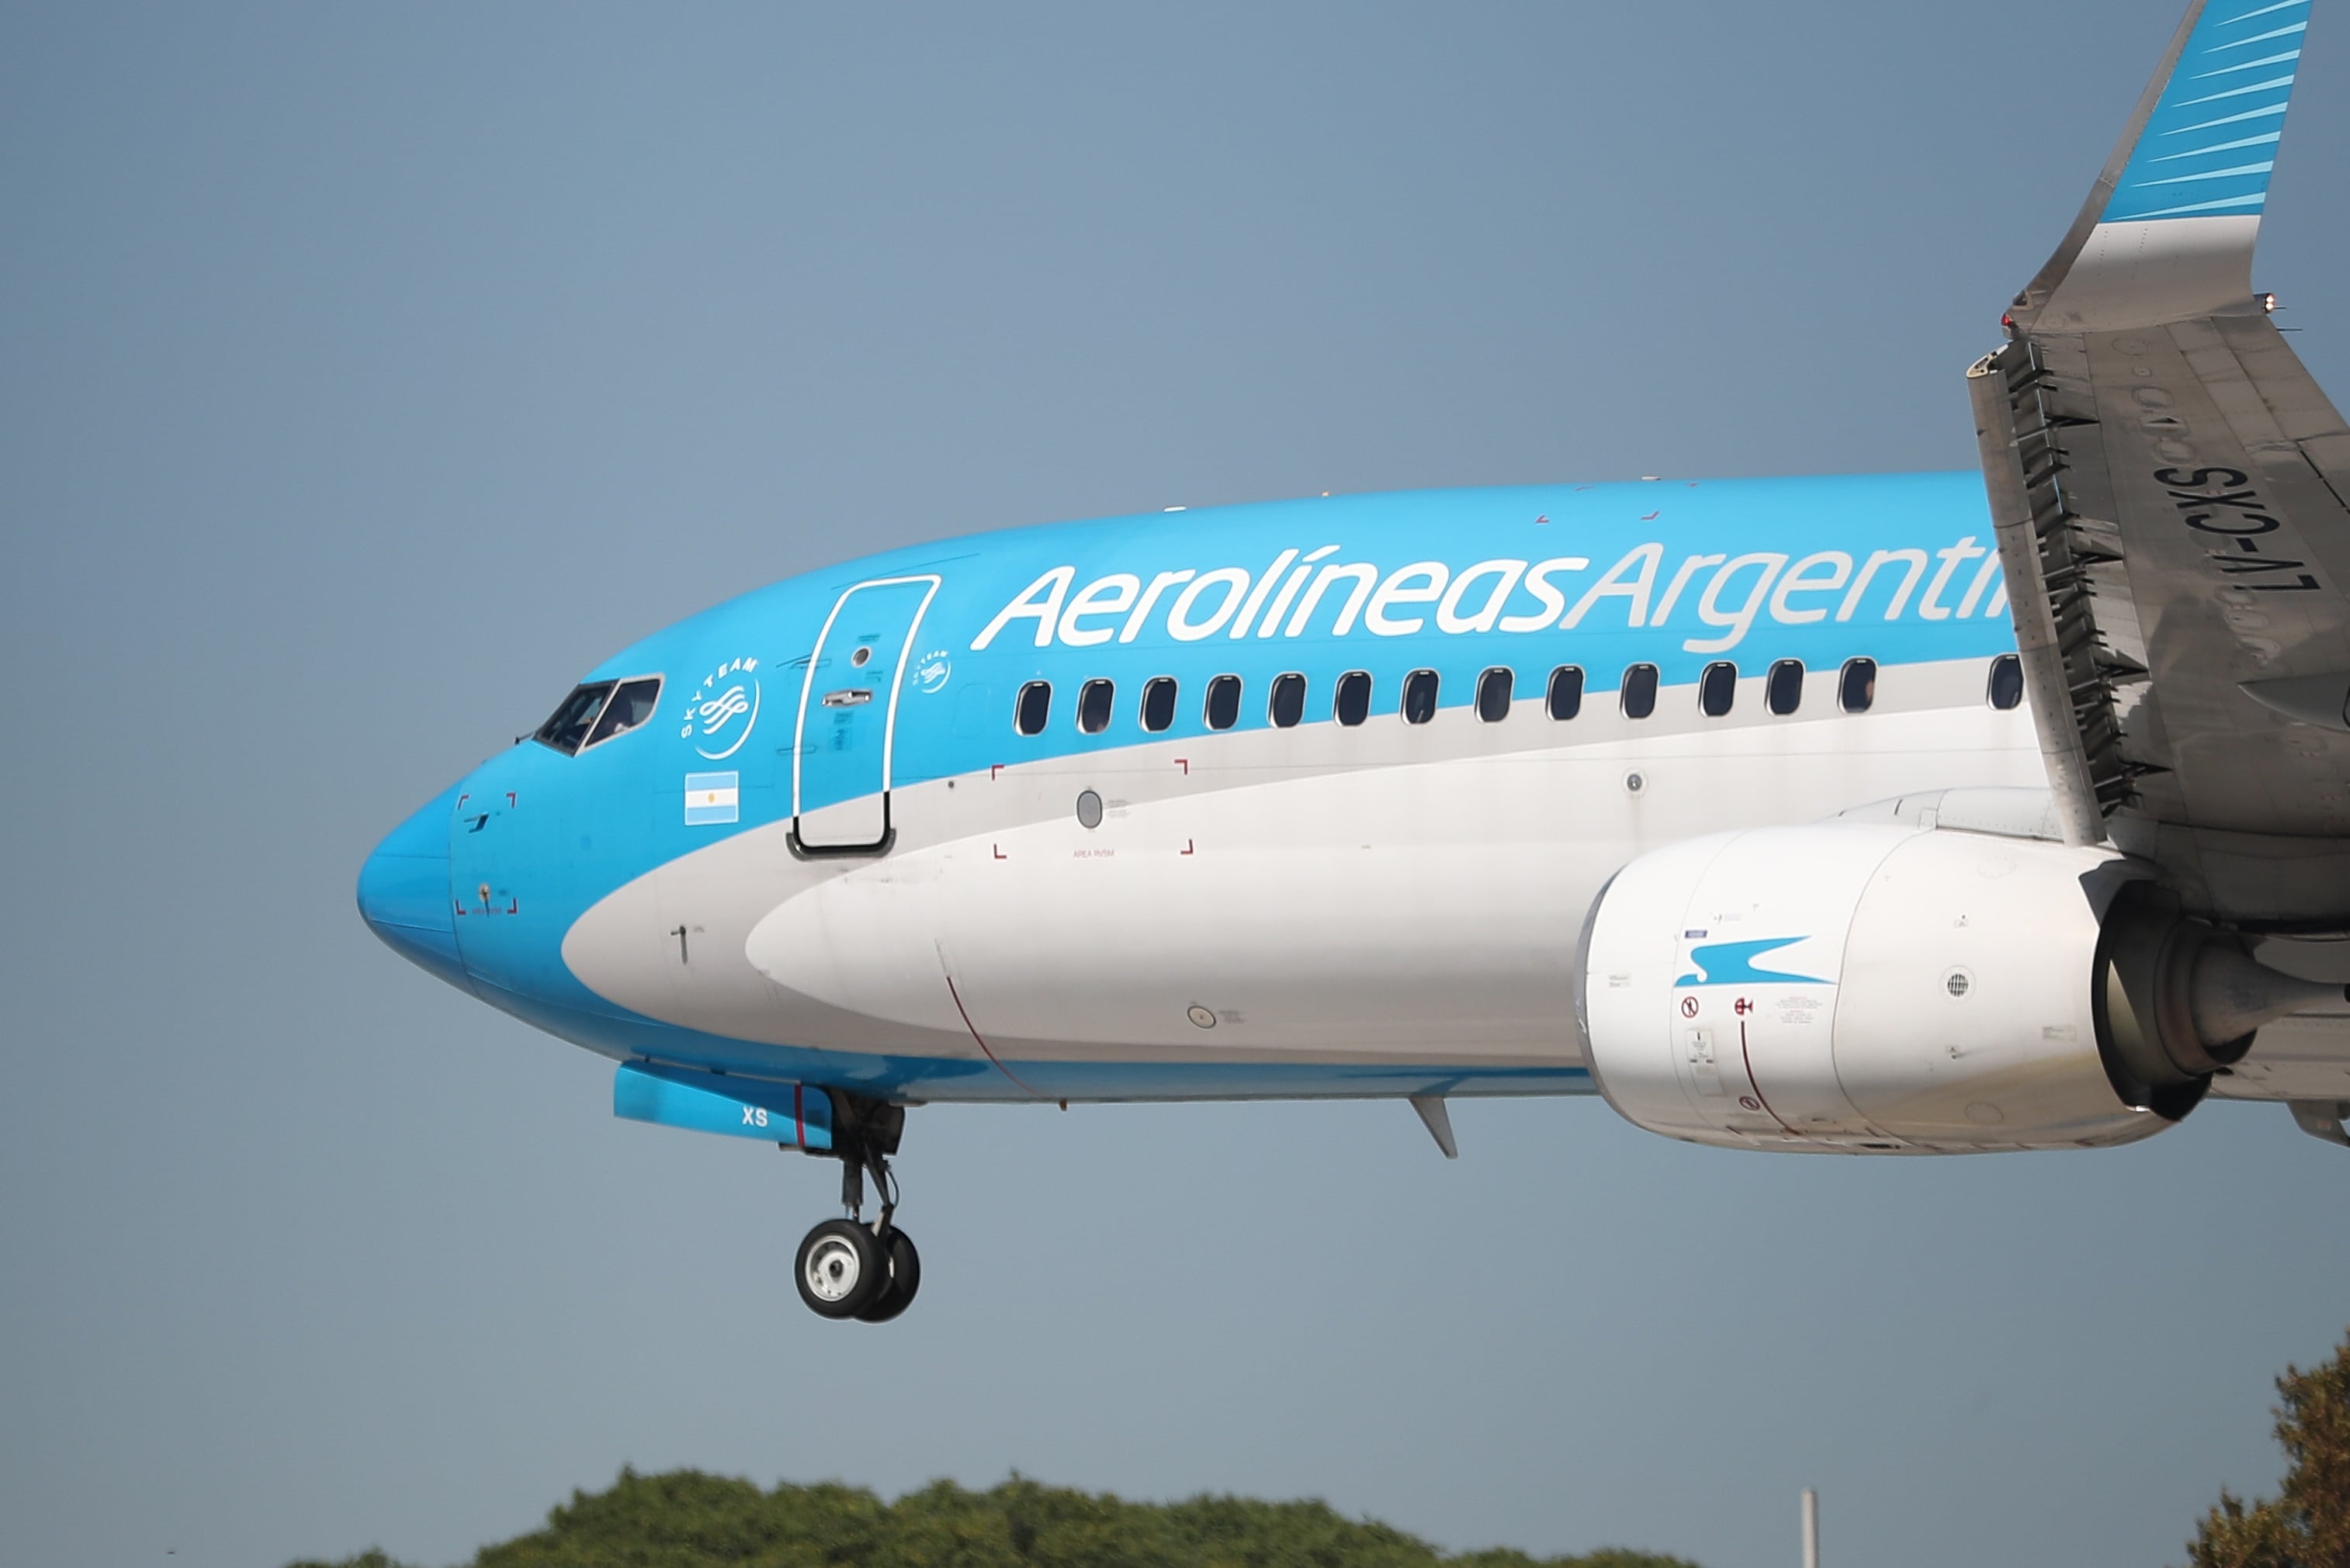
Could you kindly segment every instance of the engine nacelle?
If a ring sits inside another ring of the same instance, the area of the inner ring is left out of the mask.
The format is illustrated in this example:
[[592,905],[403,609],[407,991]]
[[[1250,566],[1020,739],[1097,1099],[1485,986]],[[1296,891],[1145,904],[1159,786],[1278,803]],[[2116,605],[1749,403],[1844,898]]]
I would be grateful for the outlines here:
[[[1635,859],[1605,888],[1587,920],[1579,958],[1578,1018],[1592,1074],[1613,1107],[1637,1126],[1691,1141],[1730,1147],[1853,1152],[1963,1152],[2114,1145],[2148,1137],[2185,1114],[2239,1042],[2178,1039],[2179,1030],[2232,1028],[2264,1005],[2278,1014],[2315,999],[2244,957],[2241,944],[2159,909],[2134,864],[2108,849],[1892,824],[1835,822],[1713,836],[1668,846]],[[2204,994],[2246,997],[2251,1007],[2230,1012]]]

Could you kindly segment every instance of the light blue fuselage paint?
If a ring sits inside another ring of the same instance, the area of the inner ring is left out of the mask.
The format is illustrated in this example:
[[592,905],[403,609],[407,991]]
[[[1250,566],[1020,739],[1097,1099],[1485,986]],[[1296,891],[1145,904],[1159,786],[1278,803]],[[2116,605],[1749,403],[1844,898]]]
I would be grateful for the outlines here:
[[[1570,1051],[1556,1063],[1400,1057],[1350,1062],[1333,1051],[1241,1046],[1251,1022],[1215,1020],[1180,1049],[1137,1044],[1095,1056],[1080,1042],[999,1061],[961,988],[946,945],[908,985],[936,988],[937,1027],[853,1029],[745,961],[762,911],[831,877],[888,880],[926,812],[981,810],[972,792],[1064,776],[1074,797],[1093,771],[1137,767],[1206,794],[1387,770],[1430,782],[1382,834],[1502,835],[1529,846],[1575,828],[1448,821],[1446,769],[1512,761],[1559,770],[1561,802],[1598,776],[1576,744],[1605,727],[1613,758],[1650,732],[1620,711],[1626,670],[1652,665],[1660,692],[1653,733],[1752,759],[1715,770],[1694,818],[1657,825],[1676,836],[1754,817],[1754,800],[1820,815],[1855,803],[1766,754],[1770,726],[1835,721],[1827,743],[1866,757],[1890,712],[1925,722],[1903,693],[1911,671],[1988,665],[2014,644],[1979,475],[1954,474],[1546,486],[1320,498],[1017,529],[892,552],[785,579],[683,620],[604,660],[586,680],[660,680],[650,720],[573,754],[530,741],[487,761],[385,842],[360,888],[369,919],[409,957],[540,1028],[609,1055],[928,1097],[1384,1093],[1441,1081],[1462,1092],[1574,1092],[1586,1083]],[[1875,661],[1875,709],[1838,713],[1833,680],[1852,659]],[[1766,672],[1793,659],[1809,673],[1799,714],[1767,711]],[[1695,712],[1709,667],[1734,666],[1736,706],[1720,717]],[[1348,728],[1333,716],[1344,676],[1369,679],[1369,723]],[[1513,700],[1501,723],[1474,720],[1482,679],[1509,670]],[[1581,671],[1578,716],[1551,718],[1545,691],[1559,668]],[[1165,729],[1145,729],[1145,692],[1155,680],[1176,683]],[[1303,677],[1300,722],[1276,724],[1275,682]],[[1436,723],[1404,723],[1398,711],[1433,675]],[[992,852],[969,818],[954,877]],[[1612,761],[1600,771],[1610,810],[1637,784]],[[587,983],[572,961],[592,947],[604,973],[649,976]],[[1228,730],[1208,698],[1226,677],[1240,683]],[[1022,692],[1038,687],[1042,730],[1019,732]],[[968,1038],[949,1047],[950,1000],[965,1008]],[[713,1012],[700,990],[733,984],[732,1000]],[[1964,784],[1964,766],[1941,760],[1930,776]]]

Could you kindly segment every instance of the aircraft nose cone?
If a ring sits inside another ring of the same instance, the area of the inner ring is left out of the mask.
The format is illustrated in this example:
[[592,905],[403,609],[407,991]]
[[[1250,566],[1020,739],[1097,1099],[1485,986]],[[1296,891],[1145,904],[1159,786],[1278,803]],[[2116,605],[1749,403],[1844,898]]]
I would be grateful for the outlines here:
[[463,988],[468,983],[456,940],[451,896],[449,836],[455,786],[393,829],[368,857],[360,871],[357,892],[359,912],[376,935],[401,955],[447,982]]

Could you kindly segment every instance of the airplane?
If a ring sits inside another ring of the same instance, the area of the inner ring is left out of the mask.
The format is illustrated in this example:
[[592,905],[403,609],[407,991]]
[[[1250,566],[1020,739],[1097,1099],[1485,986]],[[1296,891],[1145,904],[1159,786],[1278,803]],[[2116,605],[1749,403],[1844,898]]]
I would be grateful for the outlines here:
[[591,670],[533,734],[473,770],[383,839],[357,886],[365,921],[401,956],[497,1009],[615,1061],[615,1113],[840,1160],[843,1211],[806,1233],[794,1272],[803,1302],[825,1318],[889,1321],[920,1284],[891,1168],[910,1108],[931,1103],[1390,1097],[1409,1102],[1449,1158],[1453,1096],[1596,1095],[1638,1127],[1704,1146],[1890,1156],[2115,1147],[2162,1132],[2210,1098],[2282,1101],[2304,1131],[2350,1146],[2350,998],[2317,941],[2350,929],[2350,431],[2279,334],[2250,268],[2311,0],[2197,0],[2069,233],[2002,317],[2000,346],[1968,369],[1981,472],[1549,485],[1308,498],[1005,530],[893,551],[775,582],[657,632]]

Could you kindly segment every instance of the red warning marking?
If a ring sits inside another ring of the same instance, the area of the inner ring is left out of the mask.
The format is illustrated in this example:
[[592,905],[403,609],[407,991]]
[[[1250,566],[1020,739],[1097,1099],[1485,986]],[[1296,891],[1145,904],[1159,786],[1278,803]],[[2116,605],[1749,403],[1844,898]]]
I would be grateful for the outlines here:
[[990,778],[992,782],[997,777],[1006,765],[999,763],[991,766]]
[[518,896],[510,899],[509,909],[504,912],[510,915],[518,915]]
[[1188,776],[1189,766],[1187,758],[1178,758],[1173,761],[1183,772],[1186,776]]
[[1640,521],[1653,521],[1660,515],[1660,509],[1642,515]]
[[951,975],[944,975],[951,997],[971,1036],[990,1062],[1014,1084],[1035,1098],[1044,1098],[1035,1089],[1011,1072],[995,1054],[977,1030],[960,997],[959,991]]
[[456,916],[461,918],[466,916],[469,912],[463,903],[452,899],[452,905]]
[[1195,854],[1195,845],[1192,839],[1187,838],[1185,849],[1180,853],[1183,856],[1191,856]]
[[1680,1002],[1680,1010],[1684,1017],[1693,1018],[1699,1013],[1700,1006],[1698,999],[1693,996],[1685,996]]
[[1008,859],[1007,856],[1003,853],[998,846],[992,844],[991,847],[993,859],[1001,861]]
[[[1742,1022],[1740,1025],[1742,1061],[1756,1104],[1746,1108],[1759,1109],[1771,1116],[1790,1136],[1800,1137],[1805,1136],[1780,1117],[1762,1095],[1753,1072],[1745,1023]],[[1745,1098],[1742,1096],[1742,1105],[1745,1105]]]
[[457,807],[460,811],[470,798],[470,792],[460,795],[457,803]]
[[518,805],[517,794],[514,792],[505,792],[511,808]]
[[1733,1002],[1733,1012],[1742,1017],[1754,1011],[1756,1005],[1748,998],[1742,996]]

